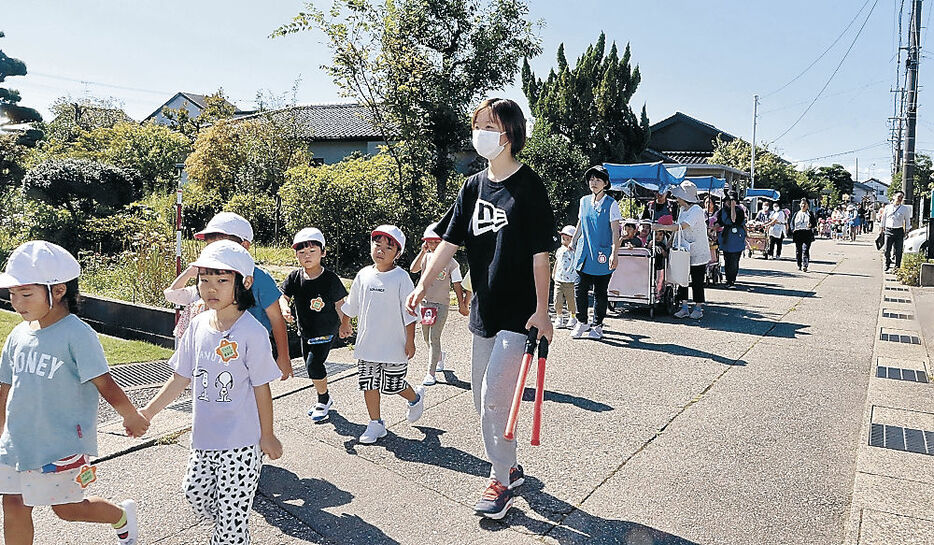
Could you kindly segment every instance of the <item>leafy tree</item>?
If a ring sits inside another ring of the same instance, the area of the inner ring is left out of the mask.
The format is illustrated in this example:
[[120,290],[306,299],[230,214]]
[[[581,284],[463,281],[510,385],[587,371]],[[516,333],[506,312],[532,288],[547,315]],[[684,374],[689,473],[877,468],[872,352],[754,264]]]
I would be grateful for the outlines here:
[[63,96],[56,99],[50,108],[55,117],[45,127],[47,140],[68,144],[75,142],[81,134],[99,128],[110,128],[120,123],[131,123],[135,122],[124,112],[122,101],[113,97],[108,98],[88,96],[77,98],[69,96]]
[[21,138],[16,135],[0,134],[0,189],[8,187],[19,183],[26,171],[25,164],[27,148],[17,142]]
[[73,247],[80,244],[85,234],[81,226],[91,219],[111,215],[140,196],[142,183],[136,172],[93,161],[78,159],[64,159],[47,161],[31,169],[23,179],[26,196],[46,206],[66,210],[70,219],[68,230],[56,229],[56,232],[47,234]]
[[[823,202],[831,206],[841,202],[843,194],[852,196],[854,182],[850,173],[841,165],[834,164],[831,166],[811,167],[804,174],[812,193],[807,197],[816,197],[818,192]],[[824,194],[824,190],[829,191],[829,196]]]
[[620,59],[615,41],[611,46],[609,53],[605,52],[606,35],[602,33],[571,68],[566,60],[563,43],[557,50],[557,69],[551,69],[544,80],[535,76],[526,59],[522,67],[523,89],[536,119],[547,122],[555,133],[562,135],[585,153],[591,164],[606,162],[635,162],[646,146],[651,134],[644,104],[639,119],[628,105],[641,80],[639,68],[630,66],[631,55],[628,43]]
[[236,109],[228,100],[224,93],[223,88],[219,88],[217,92],[205,96],[205,107],[200,114],[192,117],[186,108],[180,107],[175,109],[164,107],[162,113],[170,121],[169,128],[186,136],[193,142],[202,129],[222,120],[231,118],[236,113]]
[[443,196],[453,172],[453,154],[464,149],[470,132],[465,119],[480,97],[511,82],[517,73],[519,59],[540,54],[539,38],[534,34],[539,25],[528,20],[528,6],[520,0],[336,0],[327,13],[308,2],[305,10],[272,34],[278,36],[305,31],[322,31],[333,54],[331,63],[323,67],[345,94],[365,106],[387,145],[387,151],[395,162],[402,195],[407,208],[411,208],[418,199],[419,173],[426,170],[435,180],[436,196]]
[[551,203],[555,210],[556,219],[559,225],[576,224],[578,211],[577,206],[580,197],[588,192],[582,180],[582,175],[589,164],[587,157],[578,149],[571,145],[564,136],[551,133],[546,123],[540,123],[535,126],[519,158],[533,168],[545,181]]
[[[21,96],[18,90],[0,87],[0,131],[4,125],[16,125],[41,122],[42,118],[37,110],[20,105]],[[25,63],[19,59],[9,57],[0,49],[0,83],[4,82],[7,77],[24,76],[28,73]],[[16,145],[32,146],[42,137],[41,132],[34,129],[29,129],[20,133],[17,137]],[[0,31],[0,38],[6,37],[4,33]]]
[[[770,188],[780,191],[783,201],[789,202],[803,197],[812,198],[818,197],[816,188],[808,185],[806,177],[800,172],[794,169],[793,165],[770,151],[765,147],[757,146],[755,169],[755,187],[760,188]],[[742,139],[737,139],[727,142],[718,136],[714,144],[714,151],[709,163],[728,166],[748,172],[751,152],[750,144]],[[740,187],[741,191],[746,187]]]
[[[934,168],[931,157],[925,154],[918,153],[915,157],[915,173],[914,194],[914,202],[919,203],[921,198],[930,194],[930,190],[934,190]],[[894,174],[890,185],[887,191],[887,195],[890,200],[894,197],[894,194],[902,189],[902,175],[900,171]]]

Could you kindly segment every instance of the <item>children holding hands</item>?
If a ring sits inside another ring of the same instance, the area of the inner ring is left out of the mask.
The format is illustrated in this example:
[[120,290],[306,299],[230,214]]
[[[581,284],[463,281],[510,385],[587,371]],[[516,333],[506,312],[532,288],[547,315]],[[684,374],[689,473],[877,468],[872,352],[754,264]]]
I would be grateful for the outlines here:
[[267,330],[247,310],[256,304],[251,289],[254,282],[255,263],[249,253],[240,245],[228,240],[219,240],[208,245],[192,265],[198,269],[197,289],[207,309],[193,318],[169,363],[176,372],[141,412],[149,421],[181,394],[193,381],[193,421],[190,457],[183,485],[187,500],[198,515],[214,523],[212,543],[249,543],[248,519],[259,479],[263,454],[274,460],[281,456],[283,447],[273,432],[273,406],[269,384],[283,375],[273,358]]
[[138,541],[137,506],[132,499],[118,505],[97,496],[84,497],[87,488],[96,481],[98,467],[89,463],[90,457],[97,455],[97,428],[99,396],[103,397],[121,415],[128,434],[137,438],[146,432],[150,423],[133,405],[111,376],[101,344],[92,328],[76,316],[80,265],[65,248],[43,241],[30,241],[16,248],[9,257],[4,274],[0,274],[0,287],[9,288],[11,304],[24,320],[7,337],[0,355],[0,408],[0,492],[3,496],[4,540],[9,545],[32,544],[34,537],[32,511],[35,506],[48,505],[62,520],[107,523],[114,527],[120,545],[135,545]]

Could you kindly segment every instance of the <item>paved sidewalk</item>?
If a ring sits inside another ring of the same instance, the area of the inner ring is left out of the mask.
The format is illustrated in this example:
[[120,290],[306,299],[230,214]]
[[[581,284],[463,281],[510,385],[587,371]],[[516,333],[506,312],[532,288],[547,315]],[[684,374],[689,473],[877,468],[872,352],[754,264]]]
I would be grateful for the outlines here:
[[[426,413],[415,426],[407,424],[402,399],[383,399],[383,414],[391,433],[374,446],[356,442],[368,419],[352,370],[332,380],[335,411],[327,422],[313,425],[305,414],[314,397],[308,380],[294,379],[275,385],[276,430],[286,449],[283,458],[265,465],[251,520],[254,543],[430,544],[441,543],[633,543],[837,544],[843,541],[857,470],[856,451],[867,440],[863,428],[881,294],[879,259],[868,238],[852,243],[817,241],[810,273],[799,273],[791,260],[742,259],[741,291],[709,290],[706,317],[699,323],[629,311],[608,321],[605,342],[572,341],[560,330],[549,359],[542,446],[528,446],[530,404],[525,405],[518,433],[520,460],[529,474],[513,509],[501,523],[477,518],[471,510],[489,475],[467,381],[470,344],[464,319],[453,314],[443,337],[453,370],[428,391]],[[92,492],[110,498],[136,497],[140,505],[143,543],[181,544],[206,543],[207,531],[194,520],[179,486],[186,466],[188,413],[179,409],[154,422],[152,434],[168,437],[154,442],[125,439],[102,427],[100,480]],[[46,508],[36,510],[37,543],[97,544],[113,540],[107,528],[60,523]],[[421,346],[408,374],[416,382],[425,374],[425,348]],[[334,361],[353,361],[347,349],[331,353]]]

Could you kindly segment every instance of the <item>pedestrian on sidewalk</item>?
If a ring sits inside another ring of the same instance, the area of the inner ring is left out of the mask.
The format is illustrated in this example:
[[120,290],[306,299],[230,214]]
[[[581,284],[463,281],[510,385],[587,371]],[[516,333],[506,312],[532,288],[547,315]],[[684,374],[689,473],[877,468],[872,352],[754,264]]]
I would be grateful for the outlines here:
[[[441,271],[422,304],[420,322],[424,340],[429,349],[428,371],[423,380],[422,385],[429,386],[436,384],[436,372],[445,370],[445,354],[442,349],[441,338],[450,308],[450,295],[452,285],[458,302],[458,307],[462,312],[466,310],[465,294],[462,288],[462,278],[459,263],[453,257]],[[423,236],[421,250],[411,264],[409,272],[418,273],[426,270],[434,253],[442,239],[434,230],[434,223],[426,229]]]
[[489,167],[467,179],[461,189],[455,202],[438,224],[437,230],[442,238],[434,259],[407,301],[408,310],[414,313],[437,274],[461,244],[465,246],[471,277],[475,291],[469,325],[473,338],[471,386],[475,407],[480,416],[481,430],[486,454],[491,463],[490,482],[474,509],[478,514],[495,519],[503,518],[514,501],[513,489],[524,481],[523,467],[517,463],[516,442],[503,437],[529,328],[538,328],[539,337],[552,338],[553,327],[548,314],[550,254],[557,247],[553,210],[543,181],[533,170],[515,159],[526,143],[526,120],[519,106],[513,100],[493,98],[482,102],[472,115],[473,143],[478,154],[489,161]]
[[255,304],[251,290],[255,263],[247,250],[232,241],[222,240],[207,245],[193,264],[199,268],[198,290],[208,309],[194,318],[169,362],[175,373],[140,412],[150,421],[192,383],[193,417],[190,454],[183,484],[186,499],[200,518],[213,524],[211,543],[250,543],[249,516],[259,481],[263,454],[274,460],[282,455],[282,446],[273,430],[273,402],[269,384],[283,376],[272,355],[268,332],[247,310]]
[[800,209],[795,214],[792,221],[792,237],[796,247],[796,260],[798,269],[807,272],[810,258],[810,247],[814,240],[814,230],[817,225],[816,217],[809,207],[809,204],[806,198],[802,198],[800,202]]
[[[573,225],[565,225],[560,232],[561,245],[556,252],[554,269],[552,276],[555,284],[554,293],[555,328],[562,328],[575,329],[577,325],[576,314],[577,310],[574,291],[575,284],[579,279],[575,266],[574,252],[569,248],[572,239],[576,230]],[[564,311],[567,306],[569,316],[565,318]]]
[[786,230],[787,217],[780,207],[779,202],[773,203],[772,211],[769,216],[769,221],[767,225],[769,236],[769,243],[767,256],[777,259],[781,258],[783,240]]
[[[23,319],[7,337],[0,356],[0,493],[3,497],[4,539],[8,545],[33,544],[34,537],[32,511],[35,506],[49,506],[61,520],[111,524],[121,545],[138,544],[137,506],[134,500],[126,500],[118,505],[98,496],[84,497],[88,487],[96,481],[98,466],[89,464],[90,457],[97,455],[97,426],[100,395],[123,417],[123,424],[130,436],[139,437],[148,430],[149,422],[134,406],[112,377],[99,339],[91,327],[77,317],[79,264],[66,249],[46,241],[30,241],[16,248],[9,257],[4,274],[0,274],[0,287],[9,289],[11,305]],[[63,535],[54,541],[68,541]]]
[[295,321],[289,305],[294,305],[298,321],[302,354],[308,375],[315,387],[317,400],[308,413],[314,423],[326,419],[334,403],[328,389],[326,364],[329,353],[338,338],[346,338],[352,334],[350,320],[339,310],[349,293],[337,273],[323,266],[322,259],[327,256],[325,237],[319,229],[311,227],[302,229],[294,236],[292,247],[301,268],[292,271],[280,285],[283,297],[280,301],[281,311],[287,322]]
[[[282,373],[282,380],[287,380],[293,373],[289,353],[287,326],[281,311],[279,300],[282,295],[275,281],[268,272],[257,266],[252,275],[254,279],[251,289],[256,303],[247,311],[265,327],[271,339],[276,361]],[[250,222],[236,213],[222,212],[214,216],[203,230],[195,234],[195,238],[210,243],[220,240],[230,240],[249,250],[251,246],[254,234]]]
[[898,191],[894,196],[893,202],[887,205],[882,209],[880,222],[885,234],[885,269],[888,273],[892,268],[893,258],[893,250],[895,269],[900,268],[903,250],[904,240],[912,215],[912,207],[903,204],[904,198],[904,192]]
[[[360,270],[353,281],[348,298],[341,310],[346,316],[358,318],[354,358],[358,360],[358,386],[363,393],[369,419],[366,429],[359,439],[361,444],[370,444],[387,435],[385,423],[381,418],[380,395],[401,395],[408,403],[408,422],[415,423],[424,411],[424,388],[413,389],[406,381],[408,362],[415,354],[415,334],[416,316],[406,311],[406,297],[414,288],[411,277],[395,263],[404,251],[406,239],[401,230],[393,225],[380,225],[371,234],[371,256],[373,264]],[[451,256],[447,256],[441,264],[446,265]],[[440,271],[432,271],[436,277]]]
[[[611,276],[618,263],[618,252],[622,242],[620,229],[622,217],[617,201],[605,193],[610,187],[609,174],[603,165],[595,165],[584,172],[584,180],[592,194],[580,198],[578,221],[569,249],[575,252],[576,268],[578,279],[575,285],[576,310],[577,323],[570,336],[575,339],[586,338],[600,340],[603,336],[603,324],[608,304],[608,287]],[[593,322],[588,322],[589,293],[592,289],[594,301]],[[634,223],[629,240],[635,237]]]
[[680,286],[678,298],[683,301],[681,309],[673,315],[678,318],[689,317],[696,320],[702,319],[705,300],[704,286],[706,278],[706,268],[710,258],[710,253],[707,235],[707,223],[703,209],[698,204],[697,188],[694,182],[684,181],[678,186],[672,187],[671,194],[677,201],[680,207],[679,217],[676,224],[670,225],[657,225],[656,230],[679,232],[681,237],[690,244],[690,284],[693,300],[695,304],[692,311],[689,307],[687,286]]
[[735,284],[738,273],[740,260],[746,245],[746,215],[744,210],[739,204],[737,191],[731,189],[726,193],[721,207],[716,214],[715,221],[721,228],[718,233],[718,244],[721,252],[723,252],[726,283],[727,289],[735,289]]

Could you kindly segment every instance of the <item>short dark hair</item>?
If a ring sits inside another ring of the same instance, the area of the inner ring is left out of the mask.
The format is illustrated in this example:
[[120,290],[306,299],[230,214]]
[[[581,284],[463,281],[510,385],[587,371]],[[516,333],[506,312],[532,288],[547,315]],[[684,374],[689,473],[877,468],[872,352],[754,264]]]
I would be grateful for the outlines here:
[[[227,273],[233,273],[235,277],[234,294],[234,299],[237,306],[238,310],[244,311],[256,305],[256,301],[251,289],[246,288],[243,282],[244,278],[242,274],[236,271],[215,269],[206,268],[204,275],[217,275]],[[199,273],[199,278],[203,275]]]
[[474,111],[471,118],[471,127],[475,122],[479,113],[485,109],[489,108],[493,118],[502,124],[507,137],[511,145],[511,154],[516,157],[524,147],[526,142],[526,120],[520,106],[510,99],[490,98],[482,102]]
[[320,250],[324,251],[324,247],[319,241],[315,240],[305,241],[299,243],[295,245],[293,249],[297,251],[302,249],[308,246],[317,246]]
[[243,244],[241,243],[245,240],[235,235],[233,235],[222,233],[205,233],[204,236],[204,240],[208,243],[221,240],[229,240],[234,242],[238,244]]

